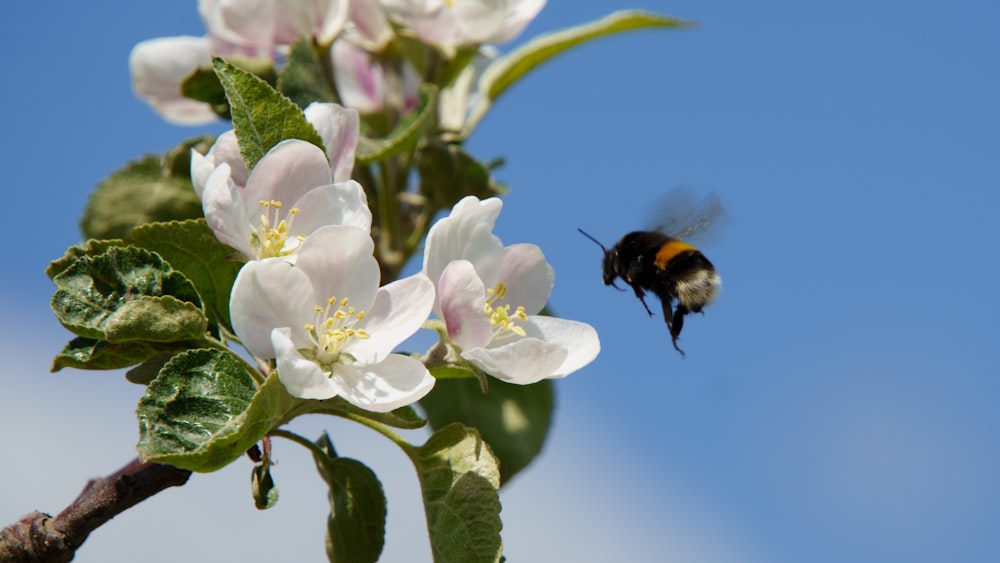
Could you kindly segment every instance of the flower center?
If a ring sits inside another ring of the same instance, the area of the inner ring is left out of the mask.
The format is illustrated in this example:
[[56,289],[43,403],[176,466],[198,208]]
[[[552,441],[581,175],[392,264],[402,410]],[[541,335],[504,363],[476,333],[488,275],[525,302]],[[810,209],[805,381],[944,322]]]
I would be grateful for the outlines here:
[[484,314],[494,328],[493,337],[508,336],[512,334],[520,336],[526,336],[525,330],[514,322],[519,321],[527,321],[527,316],[523,306],[516,307],[514,314],[509,313],[512,305],[508,304],[498,307],[494,306],[497,300],[505,299],[507,292],[506,286],[501,280],[494,288],[488,289],[486,301],[484,308]]
[[260,223],[256,230],[251,236],[251,244],[259,259],[284,256],[291,254],[304,237],[296,237],[294,244],[288,244],[289,232],[295,216],[299,211],[298,207],[288,210],[287,219],[281,219],[281,202],[273,200],[269,201],[260,200],[259,204],[263,208],[260,218]]
[[331,365],[342,359],[341,351],[352,339],[366,339],[370,337],[367,331],[354,327],[366,317],[364,311],[357,311],[353,306],[349,306],[349,301],[346,297],[338,301],[334,296],[327,300],[326,307],[315,305],[316,323],[307,323],[305,327],[313,342],[316,361],[325,366]]

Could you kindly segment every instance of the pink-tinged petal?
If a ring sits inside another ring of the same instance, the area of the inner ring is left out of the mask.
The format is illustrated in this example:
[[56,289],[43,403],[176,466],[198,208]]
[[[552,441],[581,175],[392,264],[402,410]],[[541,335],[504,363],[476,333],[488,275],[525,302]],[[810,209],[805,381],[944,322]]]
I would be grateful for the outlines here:
[[229,130],[218,137],[206,156],[210,160],[217,166],[224,163],[229,165],[232,171],[232,179],[238,186],[242,187],[246,185],[250,174],[239,148],[238,140],[233,130]]
[[258,57],[269,57],[274,46],[273,41],[276,13],[274,0],[199,0],[199,12],[211,36],[232,47],[225,52],[213,49],[216,54],[225,55],[237,50],[242,54]]
[[211,175],[216,169],[216,165],[210,160],[192,148],[191,153],[191,167],[190,174],[193,187],[199,199],[202,199],[206,183]]
[[323,226],[334,225],[353,226],[367,231],[371,229],[372,215],[367,203],[365,192],[357,182],[348,179],[348,181],[315,188],[293,204],[299,211],[295,216],[290,232],[291,236],[311,234]]
[[303,324],[314,319],[313,307],[318,304],[307,275],[282,259],[273,258],[260,261],[249,262],[241,269],[233,286],[230,302],[231,319],[234,331],[248,350],[255,356],[266,359],[276,357],[272,345],[271,334],[274,328],[290,327],[290,335],[297,348],[311,347],[311,342]]
[[564,347],[553,344],[534,338],[523,338],[495,348],[474,348],[462,351],[461,356],[485,372],[506,382],[524,385],[534,383],[549,377],[565,362],[568,352]]
[[280,328],[272,331],[271,339],[275,355],[279,379],[292,396],[307,399],[327,399],[340,395],[340,389],[337,381],[333,380],[314,362],[303,357],[290,337],[288,328]]
[[372,52],[379,52],[393,37],[393,31],[378,0],[349,0],[348,17],[345,27],[345,35],[351,41]]
[[322,150],[308,142],[296,139],[282,141],[271,149],[257,164],[251,173],[245,188],[245,199],[248,215],[252,217],[259,213],[259,201],[278,201],[287,206],[298,200],[307,192],[316,187],[333,183],[327,159]]
[[492,326],[484,314],[486,289],[470,262],[463,260],[456,260],[447,266],[441,276],[438,285],[438,299],[440,303],[440,310],[435,313],[445,321],[450,339],[462,349],[486,346],[492,336]]
[[329,166],[332,172],[334,182],[341,182],[350,179],[355,161],[355,153],[360,133],[360,120],[358,111],[330,103],[312,103],[304,111],[306,118],[315,128],[323,141],[329,161]]
[[432,226],[427,237],[424,260],[424,273],[436,284],[446,266],[454,260],[469,260],[487,288],[492,288],[498,280],[503,251],[502,241],[491,232],[502,207],[502,202],[497,197],[481,201],[473,196],[467,196],[456,204],[448,217],[442,219]]
[[290,45],[300,37],[305,36],[312,36],[319,45],[328,45],[342,30],[347,17],[348,0],[275,0],[277,7],[275,26],[275,42],[280,45]]
[[548,300],[554,285],[555,275],[553,268],[547,263],[539,247],[532,244],[517,244],[504,248],[500,279],[507,284],[507,293],[504,299],[498,300],[497,305],[511,304],[513,308],[523,305],[527,314],[532,315],[541,310]]
[[375,363],[381,361],[400,344],[416,332],[428,318],[434,301],[434,287],[430,280],[421,274],[417,274],[388,284],[378,290],[373,306],[367,311],[364,321],[358,325],[369,333],[369,338],[353,340],[347,347],[347,351],[361,363]]
[[380,278],[380,272],[377,262],[373,256],[374,245],[368,232],[352,226],[325,226],[309,235],[302,244],[296,262],[296,268],[302,270],[311,280],[315,293],[324,302],[331,297],[348,298],[351,306],[366,311],[373,305]]
[[346,40],[339,40],[334,42],[331,52],[335,81],[343,104],[365,114],[377,112],[385,106],[386,89],[383,68],[370,58],[368,52]]
[[156,112],[169,122],[181,125],[200,125],[213,122],[219,119],[209,104],[184,97],[180,90],[181,82],[198,67],[209,67],[211,63],[208,39],[198,37],[182,37],[153,38],[136,44],[130,55],[129,65],[134,92],[150,104]]
[[527,322],[520,323],[529,338],[534,337],[563,348],[567,350],[567,354],[563,362],[547,377],[554,378],[561,378],[585,366],[594,360],[600,352],[600,341],[596,330],[591,326],[583,322],[544,316],[530,316]]
[[222,164],[208,177],[201,195],[203,209],[207,223],[220,242],[234,248],[248,257],[254,257],[255,253],[250,243],[249,219],[246,215],[241,190],[230,180],[230,170],[227,164]]
[[411,404],[423,397],[433,388],[435,381],[423,364],[416,359],[397,354],[388,355],[382,362],[371,364],[335,365],[334,377],[340,380],[340,385],[343,390],[341,396],[354,405],[373,412],[388,412],[394,409]]
[[476,43],[503,43],[511,40],[522,33],[525,28],[537,15],[545,4],[547,0],[520,0],[491,5],[489,3],[471,2],[464,2],[456,3],[455,7],[461,15],[459,17],[465,24],[466,41]]

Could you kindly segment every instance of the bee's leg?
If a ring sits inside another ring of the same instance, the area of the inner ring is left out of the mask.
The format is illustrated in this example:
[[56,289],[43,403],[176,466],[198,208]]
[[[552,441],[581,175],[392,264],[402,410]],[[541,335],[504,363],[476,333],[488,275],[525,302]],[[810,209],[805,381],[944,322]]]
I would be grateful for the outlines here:
[[[690,311],[682,304],[678,304],[676,309],[673,314],[672,318],[672,322],[668,321],[668,325],[672,339],[673,347],[683,356],[686,354],[680,349],[677,343],[684,324],[684,316]],[[665,318],[670,318],[669,313],[668,306],[664,305],[664,312]]]
[[645,301],[644,297],[645,293],[643,289],[637,284],[631,284],[631,288],[632,287],[636,296],[640,301],[646,310],[648,314],[652,317],[653,313]]

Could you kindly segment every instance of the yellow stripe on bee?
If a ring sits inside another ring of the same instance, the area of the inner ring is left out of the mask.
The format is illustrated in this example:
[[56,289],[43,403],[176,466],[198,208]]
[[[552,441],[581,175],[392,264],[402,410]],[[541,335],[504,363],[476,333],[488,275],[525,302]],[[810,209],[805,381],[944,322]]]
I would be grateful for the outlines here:
[[661,270],[665,269],[670,260],[678,254],[691,250],[696,250],[694,247],[680,240],[673,240],[664,244],[658,251],[655,257],[654,265]]

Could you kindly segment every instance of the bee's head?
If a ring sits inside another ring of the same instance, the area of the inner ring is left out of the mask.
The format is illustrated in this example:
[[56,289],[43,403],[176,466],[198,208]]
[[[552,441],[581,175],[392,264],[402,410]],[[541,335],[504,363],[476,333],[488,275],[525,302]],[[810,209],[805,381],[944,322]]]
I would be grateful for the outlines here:
[[603,280],[606,285],[611,285],[620,290],[624,290],[615,284],[615,280],[619,275],[618,263],[619,259],[617,247],[610,249],[606,248],[601,242],[581,229],[577,228],[579,232],[600,246],[604,254],[602,265],[603,273]]

